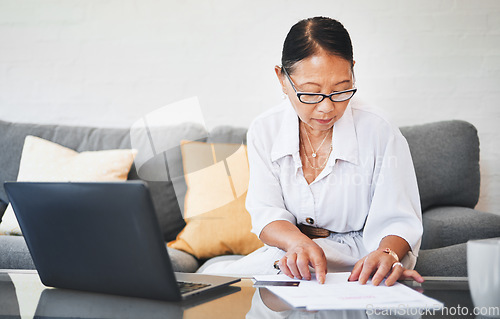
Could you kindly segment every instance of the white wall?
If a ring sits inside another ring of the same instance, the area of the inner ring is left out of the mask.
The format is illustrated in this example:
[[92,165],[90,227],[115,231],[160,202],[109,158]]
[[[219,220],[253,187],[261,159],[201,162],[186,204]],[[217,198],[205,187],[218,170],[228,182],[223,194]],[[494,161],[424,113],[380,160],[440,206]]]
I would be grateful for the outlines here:
[[482,187],[479,209],[500,213],[500,152],[498,145],[500,110],[500,1],[440,0],[405,1],[391,0],[335,1],[202,0],[198,1],[112,0],[51,0],[44,1],[0,0],[0,119],[15,121],[127,127],[142,115],[169,103],[195,95],[200,98],[208,128],[221,124],[247,126],[254,117],[280,100],[281,93],[273,71],[274,65],[279,63],[282,43],[289,28],[301,18],[322,15],[339,19],[349,31],[353,40],[359,96],[374,102],[387,111],[398,125],[409,125],[449,119],[462,119],[473,123],[480,132]]

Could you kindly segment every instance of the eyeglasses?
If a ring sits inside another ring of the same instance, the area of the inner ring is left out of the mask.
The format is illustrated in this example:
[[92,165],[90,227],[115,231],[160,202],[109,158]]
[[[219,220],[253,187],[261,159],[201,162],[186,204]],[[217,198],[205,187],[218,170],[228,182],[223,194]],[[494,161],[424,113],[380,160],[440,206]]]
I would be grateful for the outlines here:
[[300,102],[307,104],[316,104],[322,102],[325,98],[329,98],[333,102],[342,102],[351,99],[358,89],[354,87],[352,89],[336,92],[329,94],[313,93],[303,92],[299,92],[296,88],[288,73],[284,67],[281,68],[290,82]]

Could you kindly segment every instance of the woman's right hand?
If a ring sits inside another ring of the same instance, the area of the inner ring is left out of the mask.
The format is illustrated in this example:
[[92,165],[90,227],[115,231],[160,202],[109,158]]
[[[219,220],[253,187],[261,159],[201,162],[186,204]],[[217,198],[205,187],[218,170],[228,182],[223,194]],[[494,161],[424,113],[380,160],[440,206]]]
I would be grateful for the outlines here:
[[326,257],[321,247],[308,237],[293,244],[288,248],[284,257],[278,261],[281,272],[292,278],[311,280],[311,274],[308,266],[313,267],[315,271],[317,280],[322,285],[325,281],[327,266]]
[[311,275],[309,266],[313,267],[316,273],[317,281],[322,284],[325,282],[327,267],[326,258],[323,249],[311,239],[301,232],[297,226],[288,221],[282,220],[278,220],[272,222],[265,226],[260,235],[260,239],[268,245],[280,248],[286,252],[284,257],[280,259],[278,265],[283,273],[292,278],[311,280]]

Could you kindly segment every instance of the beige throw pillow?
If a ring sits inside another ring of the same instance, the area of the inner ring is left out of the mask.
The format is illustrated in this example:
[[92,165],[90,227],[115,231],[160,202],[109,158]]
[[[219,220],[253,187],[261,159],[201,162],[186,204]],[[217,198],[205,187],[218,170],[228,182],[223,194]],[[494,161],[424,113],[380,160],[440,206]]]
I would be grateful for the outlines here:
[[186,226],[179,234],[176,239],[168,244],[169,247],[185,251],[201,259],[207,259],[215,256],[227,254],[241,254],[246,255],[264,245],[255,234],[251,233],[251,216],[245,208],[245,202],[249,179],[249,169],[246,145],[223,143],[209,143],[185,141],[181,141],[182,158],[187,186],[184,215]]
[[[25,140],[22,152],[17,181],[77,181],[81,182],[88,181],[122,181],[126,180],[137,151],[128,149],[118,150],[109,150],[79,153],[75,151],[52,142],[38,137],[27,135]],[[0,224],[0,235],[22,235],[21,231],[14,213],[10,204],[8,205]]]

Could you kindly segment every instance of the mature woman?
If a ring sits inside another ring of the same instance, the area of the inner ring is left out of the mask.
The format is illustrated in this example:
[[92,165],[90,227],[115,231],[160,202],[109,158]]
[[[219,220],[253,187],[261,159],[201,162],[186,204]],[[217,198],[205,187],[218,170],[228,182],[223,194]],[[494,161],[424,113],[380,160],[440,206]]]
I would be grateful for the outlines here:
[[215,264],[204,272],[244,275],[275,273],[277,267],[287,276],[310,280],[313,268],[319,282],[324,283],[326,271],[352,271],[349,280],[359,280],[363,285],[372,275],[372,283],[378,285],[385,277],[387,286],[405,276],[422,282],[422,277],[414,270],[422,233],[420,200],[412,161],[407,143],[397,127],[393,126],[377,109],[349,102],[356,92],[352,44],[348,33],[341,23],[330,18],[316,17],[300,21],[291,28],[284,42],[281,65],[274,68],[286,97],[284,102],[256,118],[249,128],[247,137],[250,172],[250,180],[246,203],[247,208],[252,217],[253,231],[267,245],[238,261]]

